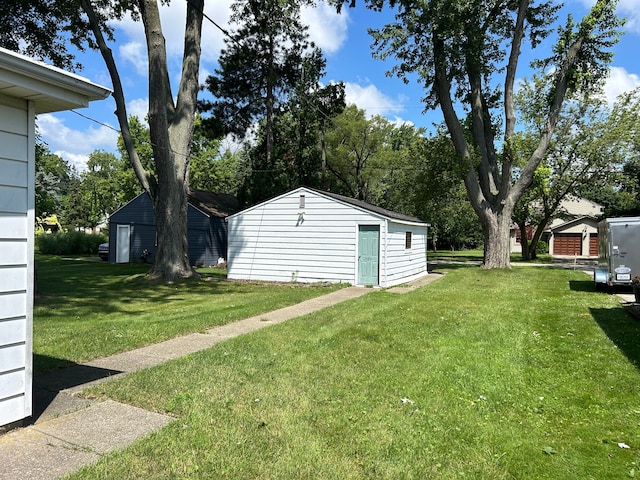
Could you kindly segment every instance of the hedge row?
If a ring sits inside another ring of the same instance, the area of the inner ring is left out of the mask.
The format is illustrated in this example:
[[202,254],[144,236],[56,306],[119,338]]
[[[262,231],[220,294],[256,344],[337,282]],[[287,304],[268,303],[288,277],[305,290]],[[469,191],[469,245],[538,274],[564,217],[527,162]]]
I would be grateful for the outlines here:
[[92,254],[97,254],[99,244],[103,243],[107,241],[107,237],[99,234],[89,234],[82,232],[73,231],[69,232],[45,233],[36,235],[35,240],[36,251],[42,254],[63,255]]

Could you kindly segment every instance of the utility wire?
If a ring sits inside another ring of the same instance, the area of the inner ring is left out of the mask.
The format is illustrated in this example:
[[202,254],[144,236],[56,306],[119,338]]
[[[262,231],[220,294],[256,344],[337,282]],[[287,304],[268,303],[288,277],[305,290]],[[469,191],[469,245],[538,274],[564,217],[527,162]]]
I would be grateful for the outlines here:
[[[240,42],[230,34],[229,31],[221,26],[207,14],[202,10],[203,17],[224,35],[228,39],[238,44]],[[110,125],[72,109],[71,112],[87,120],[109,129],[121,135],[121,130],[115,128]],[[335,128],[335,119],[321,109],[317,104],[305,102],[304,97],[299,100],[309,106],[328,121]],[[370,167],[371,168],[390,171],[396,170],[414,170],[414,168],[396,168]],[[156,147],[158,146],[149,140],[133,137],[136,141]],[[279,169],[262,169],[254,171],[258,173],[277,172]],[[168,147],[162,147],[167,148],[174,154],[187,157],[185,153],[178,152]],[[193,3],[189,0],[186,1],[193,7],[195,7]],[[384,108],[382,107],[369,107],[372,108]]]

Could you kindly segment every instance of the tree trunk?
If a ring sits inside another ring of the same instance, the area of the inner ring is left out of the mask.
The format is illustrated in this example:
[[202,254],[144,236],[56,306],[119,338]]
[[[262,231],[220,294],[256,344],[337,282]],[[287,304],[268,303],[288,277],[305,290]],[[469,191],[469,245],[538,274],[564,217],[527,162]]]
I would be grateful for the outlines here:
[[505,211],[504,209],[500,212],[486,211],[482,218],[482,223],[484,242],[484,257],[483,268],[491,269],[494,268],[510,268],[510,239],[511,211]]
[[199,88],[198,79],[201,48],[201,35],[204,0],[190,0],[187,4],[184,51],[180,84],[175,106],[168,73],[165,43],[158,8],[157,0],[138,0],[137,4],[144,26],[149,64],[149,125],[157,178],[144,169],[138,157],[130,131],[122,87],[115,63],[100,28],[100,22],[90,0],[82,0],[81,5],[88,18],[113,82],[117,116],[121,129],[122,137],[138,180],[153,202],[158,240],[158,247],[150,276],[170,281],[182,278],[198,276],[189,264],[187,234],[187,201],[190,146],[193,132],[197,95]]
[[198,85],[203,0],[195,0],[188,5],[181,79],[175,106],[168,74],[165,43],[156,0],[142,0],[141,13],[145,29],[149,61],[149,110],[148,119],[158,182],[157,189],[152,194],[158,239],[158,248],[150,274],[152,278],[161,278],[167,281],[197,276],[189,261],[187,236],[188,176],[190,148],[193,131]]
[[537,245],[543,234],[547,224],[550,218],[546,218],[537,226],[532,238],[531,245],[531,252],[530,259],[536,259],[537,255],[536,251]]
[[528,239],[526,228],[526,222],[519,222],[518,226],[520,230],[520,235],[521,241],[520,241],[522,249],[522,260],[531,260],[530,253],[530,246]]
[[271,169],[273,167],[271,158],[274,145],[274,105],[275,101],[274,82],[276,76],[274,64],[274,49],[275,49],[273,36],[269,36],[269,63],[267,75],[266,90],[266,130],[265,134],[266,152],[266,159],[267,169]]
[[150,273],[152,278],[162,278],[170,281],[181,278],[197,276],[190,264],[188,256],[187,223],[187,210],[188,204],[187,200],[186,185],[176,177],[172,180],[161,177],[158,187],[158,194],[154,200],[154,208],[158,243],[155,261]]

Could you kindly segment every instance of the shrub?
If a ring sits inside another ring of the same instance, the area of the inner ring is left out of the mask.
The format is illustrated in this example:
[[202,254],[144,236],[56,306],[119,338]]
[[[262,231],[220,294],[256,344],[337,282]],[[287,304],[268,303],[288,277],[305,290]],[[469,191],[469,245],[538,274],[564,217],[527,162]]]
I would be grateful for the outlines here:
[[549,252],[549,248],[548,243],[542,240],[539,240],[536,246],[536,254],[545,254]]
[[107,236],[96,234],[89,234],[82,232],[73,231],[69,232],[45,233],[36,235],[35,242],[36,251],[42,254],[62,255],[97,254],[99,244],[107,241]]

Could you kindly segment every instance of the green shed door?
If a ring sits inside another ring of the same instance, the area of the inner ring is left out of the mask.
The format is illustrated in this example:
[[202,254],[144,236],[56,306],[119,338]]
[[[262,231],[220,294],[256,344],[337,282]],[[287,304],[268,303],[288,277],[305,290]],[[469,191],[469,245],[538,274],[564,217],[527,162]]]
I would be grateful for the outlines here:
[[379,259],[379,250],[380,228],[376,225],[360,225],[358,232],[358,284],[363,285],[378,285]]

